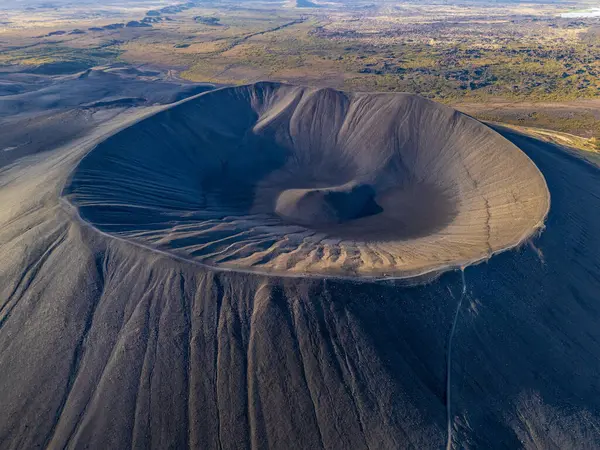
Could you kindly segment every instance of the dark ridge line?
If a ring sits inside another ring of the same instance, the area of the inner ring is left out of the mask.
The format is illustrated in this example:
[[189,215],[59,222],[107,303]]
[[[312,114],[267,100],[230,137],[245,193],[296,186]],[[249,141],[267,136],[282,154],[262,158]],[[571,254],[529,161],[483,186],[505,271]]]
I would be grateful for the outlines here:
[[[322,432],[317,413],[317,409],[313,393],[307,378],[306,371],[305,359],[301,349],[296,329],[297,329],[297,317],[293,310],[293,308],[284,292],[278,292],[285,301],[281,305],[281,310],[290,329],[290,333],[292,338],[294,353],[299,357],[299,364],[303,381],[311,401],[313,415],[315,422],[322,450],[326,448],[324,444]],[[278,302],[274,302],[276,305]]]
[[213,289],[216,289],[216,300],[215,323],[215,330],[213,350],[213,359],[214,375],[213,379],[216,411],[216,425],[217,427],[216,434],[218,449],[222,450],[223,446],[221,436],[221,411],[219,401],[219,388],[218,390],[219,380],[218,360],[219,354],[219,332],[221,325],[222,306],[226,297],[224,287],[215,273],[212,277],[213,283]]
[[186,449],[191,449],[190,442],[191,436],[189,431],[190,429],[190,382],[191,358],[192,321],[191,321],[193,302],[189,300],[186,294],[185,283],[185,278],[181,270],[179,274],[180,281],[179,285],[181,291],[180,300],[180,305],[182,310],[186,333],[183,339],[185,364],[184,377],[184,387],[186,395],[184,418],[184,428],[186,436]]
[[[79,413],[76,420],[75,424],[70,433],[63,448],[68,448],[70,443],[79,431],[81,423],[87,412],[89,405],[93,398],[96,391],[95,387],[90,393],[82,409]],[[106,289],[106,278],[108,271],[108,251],[104,251],[103,256],[102,270],[100,273],[102,285],[101,288],[101,292],[98,303],[99,303],[103,300]],[[116,345],[114,345],[111,350],[108,356],[107,362],[110,361],[115,349]],[[104,374],[107,363],[105,364],[99,377],[100,381]],[[98,261],[99,257],[95,260]]]
[[[335,333],[337,339],[331,339],[331,349],[335,357],[335,364],[339,373],[340,379],[343,383],[344,388],[352,404],[360,432],[365,444],[366,449],[371,450],[365,433],[365,429],[363,419],[357,404],[357,400],[353,391],[346,380],[344,370],[351,375],[346,359],[345,351],[342,356],[342,350],[343,346],[338,345],[337,332]],[[327,285],[326,281],[324,281],[324,293],[327,299],[331,304],[331,294]],[[335,325],[333,325],[325,318],[325,314],[322,315],[329,335],[331,336],[330,327],[335,328]]]
[[[360,396],[359,384],[355,375],[357,369],[348,363],[348,353],[344,352],[345,361],[347,369],[351,377],[350,379],[355,388],[355,390]],[[353,345],[354,346],[350,347],[355,349],[357,353],[358,359],[361,359],[362,353],[357,349],[359,348],[357,344],[358,341],[355,336],[352,326],[348,326],[348,333],[349,337],[352,341]],[[402,433],[404,441],[402,442],[408,442],[412,444],[408,435],[406,431],[402,426],[397,429]],[[345,317],[349,324],[351,316],[349,315],[349,311],[345,309]],[[362,425],[363,419],[359,411],[359,419]],[[397,442],[395,436],[393,439],[396,444]],[[370,450],[370,447],[367,443],[367,448]],[[368,393],[372,395],[372,390]],[[362,401],[359,397],[358,402]],[[366,435],[365,440],[366,442]]]
[[[244,298],[249,298],[250,300],[245,309],[246,314],[242,315],[239,302],[236,305],[236,313],[232,315],[235,321],[234,326],[237,324],[240,330],[240,342],[243,349],[243,355],[246,356],[239,359],[242,367],[242,372],[245,374],[243,387],[245,391],[245,405],[244,403],[245,416],[244,421],[247,428],[248,436],[249,438],[251,435],[251,427],[249,417],[249,407],[248,403],[249,399],[248,388],[248,378],[249,366],[248,353],[252,315],[248,319],[247,311],[251,311],[253,315],[254,309],[254,298],[257,291],[255,290],[253,295],[244,295]],[[247,440],[244,447],[248,449],[252,449],[251,442]],[[247,326],[244,328],[244,318],[248,321]],[[232,311],[234,310],[233,305],[232,305]]]
[[[0,314],[7,310],[3,317],[0,320],[0,331],[10,317],[14,309],[20,301],[35,279],[40,270],[54,252],[66,238],[69,230],[63,230],[61,233],[60,228],[57,231],[58,237],[54,238],[54,241],[38,259],[30,264],[20,278],[8,299],[0,308]],[[13,299],[20,289],[21,292],[17,299]],[[12,303],[10,307],[6,306],[10,303]],[[28,281],[24,281],[26,277]]]
[[85,348],[87,341],[94,319],[98,307],[101,301],[104,290],[104,261],[101,267],[99,263],[99,258],[96,258],[95,265],[98,274],[100,278],[101,293],[97,298],[97,300],[90,305],[82,333],[78,342],[74,350],[64,394],[58,409],[55,414],[55,419],[44,443],[43,447],[47,449],[54,437],[65,407],[71,394],[74,385],[79,375],[81,361],[85,353]]
[[[77,422],[66,443],[65,448],[67,448],[70,443],[79,432],[81,425],[83,419],[87,413],[88,407],[90,403],[93,399],[98,386],[101,383],[105,376],[107,368],[114,356],[118,345],[120,336],[123,329],[131,320],[136,308],[135,307],[125,320],[125,306],[122,312],[122,319],[119,334],[115,337],[115,341],[104,365],[94,389],[90,394],[83,411],[80,412]],[[105,257],[105,277],[108,273],[108,265],[107,265],[109,250],[104,251]],[[147,292],[150,284],[151,276],[146,282],[143,291]],[[103,293],[106,292],[106,284],[103,288]],[[138,305],[144,300],[143,296],[138,303]]]
[[247,337],[244,350],[245,350],[244,373],[245,371],[244,386],[246,396],[245,407],[246,424],[248,428],[248,439],[246,448],[251,449],[253,448],[253,432],[250,408],[250,348],[255,310],[256,302],[256,297],[263,288],[260,284],[254,291],[254,295],[250,295],[250,303],[247,309],[250,313],[248,320],[248,324]]
[[[150,364],[148,376],[148,411],[146,421],[145,441],[147,440],[146,446],[149,447],[152,445],[152,426],[151,422],[152,400],[152,388],[154,376],[154,371],[156,364],[156,360],[159,338],[160,340],[160,325],[162,316],[164,312],[164,301],[157,301],[155,296],[153,303],[154,309],[153,313],[154,317],[153,330],[153,348],[150,354]],[[163,289],[165,289],[165,284],[161,283]],[[150,339],[150,334],[147,338]]]
[[[267,284],[255,291],[253,298],[252,313],[250,324],[247,355],[247,399],[247,405],[249,429],[250,449],[261,448],[260,442],[262,437],[267,436],[260,395],[256,385],[257,380],[255,364],[256,360],[256,349],[254,345],[255,334],[253,332],[253,328],[252,323],[256,314],[256,297],[261,289],[268,289],[268,298],[272,299],[272,287]],[[249,369],[252,365],[252,371]],[[251,414],[251,408],[254,414]]]
[[[348,397],[349,398],[357,420],[359,430],[364,442],[364,447],[369,450],[369,445],[367,441],[362,420],[356,404],[356,401],[347,383],[346,384],[344,373],[340,362],[339,351],[334,343],[333,334],[337,337],[337,333],[332,333],[330,329],[334,327],[326,317],[324,308],[321,301],[313,303],[315,311],[323,321],[323,325],[327,334],[327,340],[324,340],[328,349],[335,358],[332,357],[333,369],[337,374]],[[331,295],[325,281],[323,284],[323,291],[326,299],[331,305]],[[326,386],[329,397],[333,400],[333,397],[327,386]],[[337,426],[335,431],[339,431]]]
[[[126,447],[132,448],[137,422],[137,415],[139,393],[142,382],[141,380],[143,375],[144,365],[147,355],[149,343],[149,332],[150,310],[153,302],[150,294],[151,290],[146,290],[146,294],[142,297],[133,310],[131,315],[125,326],[127,325],[142,302],[147,302],[149,303],[145,310],[143,332],[142,337],[143,335],[145,341],[144,358],[140,367],[138,376],[137,377],[137,385],[135,389],[135,396],[133,402],[135,406],[133,413],[133,423],[131,427],[129,441],[128,445]],[[148,284],[150,284],[153,277],[153,271],[151,268],[148,278]]]

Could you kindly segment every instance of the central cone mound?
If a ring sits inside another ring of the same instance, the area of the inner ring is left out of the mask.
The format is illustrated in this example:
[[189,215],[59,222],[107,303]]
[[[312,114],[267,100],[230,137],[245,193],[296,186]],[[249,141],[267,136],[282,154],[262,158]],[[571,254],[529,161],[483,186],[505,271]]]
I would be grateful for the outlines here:
[[271,273],[377,277],[388,275],[409,277],[475,262],[521,242],[541,226],[550,205],[545,180],[532,162],[516,147],[484,125],[449,108],[410,94],[350,94],[327,89],[314,89],[267,83],[217,90],[196,97],[147,118],[101,143],[79,164],[63,194],[78,208],[82,217],[106,233],[215,267]]
[[309,226],[320,226],[344,222],[383,211],[374,200],[375,192],[370,186],[362,185],[360,186],[347,186],[318,189],[291,189],[283,191],[278,197],[275,209],[278,215],[287,220]]

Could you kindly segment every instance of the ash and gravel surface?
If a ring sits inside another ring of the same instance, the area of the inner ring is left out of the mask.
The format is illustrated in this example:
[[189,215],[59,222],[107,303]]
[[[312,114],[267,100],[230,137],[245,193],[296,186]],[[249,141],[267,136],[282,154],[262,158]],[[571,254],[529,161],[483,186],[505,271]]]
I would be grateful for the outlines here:
[[[48,130],[43,114],[27,103],[10,115],[12,135],[3,137],[3,149],[20,144],[19,126],[38,139],[29,143],[26,152],[2,164],[0,179],[0,437],[1,448],[275,448],[279,449],[444,448],[449,442],[452,448],[598,448],[600,444],[599,328],[600,256],[600,198],[599,169],[551,145],[502,129],[497,130],[530,158],[544,177],[553,202],[542,233],[521,246],[459,272],[449,271],[427,284],[412,287],[394,282],[365,282],[323,278],[292,278],[218,270],[121,238],[78,220],[74,203],[60,201],[64,187],[71,186],[87,155],[99,154],[97,145],[127,125],[155,120],[162,106],[94,106],[92,117],[75,137],[63,124],[58,142]],[[83,108],[74,105],[61,112],[78,115]],[[130,164],[132,173],[145,168],[143,164]]]

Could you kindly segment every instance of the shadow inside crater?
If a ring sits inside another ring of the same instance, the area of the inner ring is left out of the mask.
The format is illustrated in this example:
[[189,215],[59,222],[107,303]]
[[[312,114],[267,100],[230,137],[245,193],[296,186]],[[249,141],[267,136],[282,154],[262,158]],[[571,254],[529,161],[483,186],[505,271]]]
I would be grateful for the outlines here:
[[[458,203],[447,191],[436,185],[398,181],[399,185],[381,189],[374,183],[361,183],[355,180],[355,168],[347,167],[330,176],[339,162],[331,161],[331,168],[314,170],[311,166],[299,168],[295,174],[286,170],[294,152],[264,137],[249,133],[237,139],[214,135],[205,136],[205,142],[210,139],[210,148],[169,153],[158,151],[137,156],[138,148],[148,151],[151,147],[138,146],[125,152],[119,151],[123,146],[110,141],[125,139],[130,142],[136,140],[135,136],[127,137],[131,130],[125,130],[124,136],[115,136],[90,153],[82,162],[64,192],[78,208],[82,217],[104,231],[124,234],[167,231],[180,226],[188,226],[210,220],[261,215],[269,225],[282,226],[295,225],[337,239],[360,241],[399,241],[422,237],[437,232],[451,223],[458,213]],[[186,245],[193,245],[193,236],[186,236]],[[138,160],[137,168],[131,163]]]
[[384,210],[375,202],[376,190],[371,186],[363,184],[349,185],[331,188],[299,189],[291,189],[285,190],[278,196],[275,207],[275,213],[285,220],[302,225],[311,226],[342,224],[349,221],[378,214]]
[[362,185],[344,189],[313,188],[284,190],[278,197],[275,207],[275,212],[284,222],[303,226],[308,229],[323,233],[333,239],[345,239],[361,241],[398,241],[418,238],[437,232],[451,223],[458,213],[458,202],[440,187],[429,184],[420,183],[406,186],[396,186],[377,192],[374,187]]
[[378,213],[373,215],[367,215],[342,223],[314,227],[315,230],[322,232],[334,238],[368,241],[399,241],[418,238],[435,233],[449,225],[458,214],[458,202],[444,190],[434,185],[420,183],[406,186],[397,186],[376,193],[373,200],[380,209]]

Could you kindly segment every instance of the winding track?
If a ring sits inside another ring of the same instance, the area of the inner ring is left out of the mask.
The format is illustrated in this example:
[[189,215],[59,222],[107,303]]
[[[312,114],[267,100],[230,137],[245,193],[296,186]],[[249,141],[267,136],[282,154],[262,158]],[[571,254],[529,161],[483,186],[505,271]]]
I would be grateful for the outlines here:
[[[452,361],[452,349],[453,339],[461,308],[464,299],[466,295],[465,269],[461,268],[462,291],[456,309],[448,341],[446,377],[446,404],[447,426],[447,437],[446,450],[452,450],[452,441],[453,419],[451,409],[451,383]],[[454,294],[449,290],[451,296],[454,298]]]

